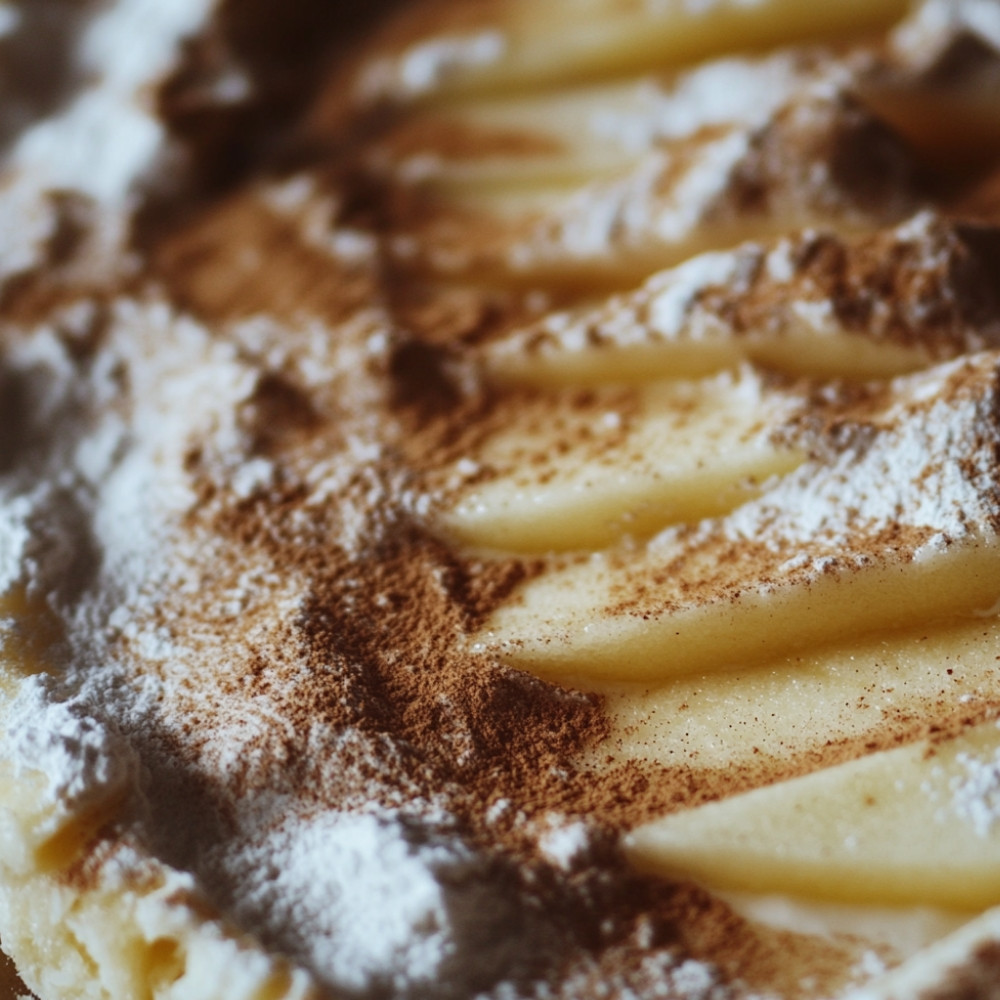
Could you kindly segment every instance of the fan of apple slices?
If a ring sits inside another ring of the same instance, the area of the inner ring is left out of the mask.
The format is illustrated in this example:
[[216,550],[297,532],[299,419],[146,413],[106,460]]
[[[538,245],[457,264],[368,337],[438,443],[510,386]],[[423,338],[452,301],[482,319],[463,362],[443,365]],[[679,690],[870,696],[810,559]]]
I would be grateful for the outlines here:
[[[535,311],[468,348],[479,378],[496,389],[500,415],[459,460],[428,474],[439,532],[475,552],[525,556],[538,569],[470,640],[513,666],[606,693],[618,752],[657,761],[685,751],[725,765],[727,754],[784,753],[804,732],[864,739],[858,711],[878,702],[877,712],[996,691],[1000,577],[1000,233],[992,225],[949,217],[944,200],[963,185],[962,171],[1000,147],[1000,119],[991,82],[1000,78],[1000,42],[975,4],[926,3],[883,39],[843,59],[842,39],[886,30],[908,11],[906,3],[674,2],[492,0],[440,21],[433,5],[393,25],[352,85],[356,99],[408,108],[363,153],[364,170],[384,184],[391,202],[384,243],[390,264],[433,295],[464,288],[536,299]],[[625,849],[638,868],[727,889],[880,904],[982,909],[1000,901],[1000,728],[972,712],[961,736],[920,739],[663,818],[631,833]],[[726,714],[753,735],[725,743]],[[958,666],[955,692],[937,686],[946,663]]]
[[[745,477],[738,459],[731,460],[704,426],[693,428],[693,452],[701,458],[702,492],[691,500],[692,517],[635,548],[597,552],[552,568],[527,585],[489,621],[479,640],[515,664],[546,674],[643,680],[757,664],[796,650],[838,640],[842,634],[894,629],[918,622],[989,610],[1000,598],[1000,503],[997,494],[1000,394],[1000,356],[986,352],[880,386],[875,395],[836,406],[818,402],[795,443],[815,456],[782,477],[777,449],[761,467],[777,475],[760,497],[743,503],[726,516],[712,517],[722,471]],[[767,425],[768,410],[750,401],[741,415],[743,426]],[[678,491],[674,509],[688,499],[684,477],[668,473],[668,482]],[[566,492],[566,516],[577,484],[555,481]],[[650,503],[655,475],[649,474],[646,498]],[[731,389],[726,405],[740,397]]]

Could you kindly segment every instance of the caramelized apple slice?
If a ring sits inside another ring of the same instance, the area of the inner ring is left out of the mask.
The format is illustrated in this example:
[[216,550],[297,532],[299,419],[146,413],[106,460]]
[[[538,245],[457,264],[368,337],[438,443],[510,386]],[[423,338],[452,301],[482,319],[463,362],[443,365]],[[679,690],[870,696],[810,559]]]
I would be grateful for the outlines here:
[[[624,534],[645,536],[671,523],[695,520],[725,512],[759,493],[762,482],[797,466],[804,457],[786,443],[775,440],[775,430],[798,404],[786,394],[768,389],[749,371],[737,380],[728,375],[697,383],[660,383],[630,392],[565,393],[556,400],[546,397],[541,408],[524,407],[510,423],[463,459],[460,467],[472,469],[472,483],[457,492],[441,519],[446,531],[458,540],[477,546],[528,552],[602,547]],[[450,469],[445,475],[460,475],[460,469]]]
[[995,493],[1000,403],[1000,358],[986,353],[898,381],[888,392],[877,389],[846,407],[816,408],[815,458],[728,517],[666,531],[639,550],[604,553],[548,571],[526,585],[487,622],[477,641],[517,665],[547,675],[645,679],[748,665],[839,638],[992,608],[1000,595],[1000,512]]
[[486,3],[425,5],[396,19],[376,39],[362,59],[351,86],[357,102],[451,96],[469,93],[498,93],[690,63],[733,50],[734,40],[742,50],[772,48],[787,42],[869,31],[889,26],[906,12],[906,0],[830,0],[820,5],[804,5],[798,0],[718,0],[712,3],[668,2],[642,3],[621,0],[490,0]]
[[485,345],[486,368],[499,380],[546,386],[701,375],[750,360],[789,373],[820,377],[883,378],[914,371],[932,362],[999,343],[1000,331],[1000,229],[952,222],[931,213],[922,213],[902,226],[867,236],[843,237],[830,232],[805,231],[767,244],[750,243],[732,252],[705,254],[651,278],[637,291],[613,297],[601,305],[554,314]]
[[917,743],[670,816],[637,829],[625,840],[629,857],[638,868],[674,877],[690,877],[716,888],[880,904],[924,904],[970,910],[1000,903],[1000,731],[992,722],[944,744]]

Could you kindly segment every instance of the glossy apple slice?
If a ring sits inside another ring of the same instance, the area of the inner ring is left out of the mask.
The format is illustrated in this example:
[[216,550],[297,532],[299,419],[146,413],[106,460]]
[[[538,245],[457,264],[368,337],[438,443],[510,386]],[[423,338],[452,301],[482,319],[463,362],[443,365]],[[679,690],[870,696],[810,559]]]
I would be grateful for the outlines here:
[[564,393],[556,399],[546,397],[540,410],[528,407],[445,474],[449,479],[470,468],[472,483],[455,491],[441,518],[446,533],[472,546],[527,552],[542,552],[604,547],[624,534],[642,538],[671,523],[693,521],[727,512],[760,492],[763,483],[798,466],[805,456],[776,435],[776,431],[802,401],[766,386],[753,373],[745,372],[740,378],[728,375],[693,383],[659,383],[629,392]]
[[881,753],[664,818],[637,829],[626,840],[626,850],[634,866],[670,877],[689,877],[715,888],[878,904],[923,904],[970,910],[1000,903],[1000,730],[992,723],[971,730],[966,736],[938,745],[924,742]]
[[897,381],[887,390],[823,410],[817,397],[815,451],[818,456],[727,517],[666,531],[639,549],[606,552],[551,569],[527,584],[489,619],[475,641],[516,665],[547,675],[645,680],[743,666],[841,638],[992,609],[1000,596],[1000,509],[996,497],[1000,357],[986,353]]

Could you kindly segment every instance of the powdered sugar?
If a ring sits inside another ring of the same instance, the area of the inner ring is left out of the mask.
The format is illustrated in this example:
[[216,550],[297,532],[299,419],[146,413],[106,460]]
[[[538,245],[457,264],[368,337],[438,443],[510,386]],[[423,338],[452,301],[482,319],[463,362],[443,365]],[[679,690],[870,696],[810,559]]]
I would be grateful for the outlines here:
[[30,527],[30,517],[34,505],[29,497],[23,496],[11,500],[0,508],[0,593],[6,593],[21,579],[24,572],[27,554],[33,539]]
[[[946,357],[962,352],[980,350],[1000,341],[1000,315],[994,299],[990,251],[976,248],[976,236],[930,212],[922,212],[876,237],[848,238],[810,228],[768,243],[748,242],[730,251],[702,253],[651,277],[637,290],[613,297],[595,307],[555,313],[509,333],[486,348],[490,360],[504,366],[527,354],[552,369],[578,355],[604,355],[611,364],[631,347],[645,347],[661,358],[661,367],[647,363],[644,378],[676,372],[676,366],[700,357],[703,368],[761,353],[766,364],[798,370],[799,358],[790,343],[798,341],[815,366],[829,351],[828,363],[852,376],[860,352],[879,346],[887,355],[872,373],[915,366],[930,352]],[[883,293],[890,284],[897,292],[889,298]]]
[[[0,245],[0,284],[12,275],[42,266],[50,255],[57,232],[75,231],[88,249],[69,264],[82,274],[126,273],[136,267],[136,259],[123,252],[141,187],[152,179],[153,173],[182,172],[181,153],[169,140],[149,92],[176,66],[182,41],[205,22],[216,0],[181,0],[167,5],[150,0],[123,0],[117,3],[55,14],[66,23],[68,56],[58,72],[68,76],[56,113],[25,122],[3,158],[4,182],[0,189]],[[18,32],[11,43],[30,47],[32,40]]]
[[598,108],[592,112],[589,123],[595,137],[618,144],[631,153],[643,152],[661,141],[688,136],[708,127],[734,123],[761,124],[811,78],[811,71],[802,67],[799,60],[783,53],[763,60],[721,59],[684,73],[668,89],[651,81],[644,83],[624,108],[609,112]]
[[5,757],[19,779],[40,773],[47,781],[43,808],[51,810],[40,828],[33,831],[36,838],[54,832],[67,816],[80,815],[113,797],[123,795],[137,776],[138,762],[127,742],[94,721],[84,703],[54,701],[44,679],[33,677],[22,681],[16,695],[5,708]]
[[280,947],[303,957],[325,982],[343,992],[408,996],[432,986],[453,949],[455,934],[445,885],[462,881],[474,864],[472,856],[449,841],[418,843],[397,821],[370,814],[325,813],[281,825],[225,859],[227,877],[243,886],[235,911],[242,924],[275,941]]
[[580,821],[572,822],[560,821],[559,817],[551,816],[547,827],[539,839],[539,847],[543,855],[561,868],[568,870],[584,855],[590,845],[590,834],[585,823]]
[[894,33],[893,41],[898,51],[910,57],[921,56],[938,49],[943,41],[951,40],[960,30],[971,30],[995,48],[1000,49],[1000,12],[991,0],[931,0],[919,5],[911,18],[907,19]]
[[164,4],[149,0],[130,0],[115,4],[95,16],[79,38],[77,54],[82,72],[93,78],[60,115],[39,123],[22,136],[9,155],[9,165],[38,190],[63,188],[83,193],[105,204],[121,203],[161,151],[165,133],[153,110],[146,105],[142,89],[166,73],[176,59],[180,40],[204,22],[213,0],[193,0]]
[[972,824],[977,834],[982,837],[989,837],[1000,818],[1000,749],[990,758],[984,760],[980,757],[969,753],[959,753],[955,760],[965,774],[951,778],[952,805],[957,815]]
[[374,60],[366,68],[358,83],[359,96],[368,100],[390,97],[415,97],[432,91],[462,71],[490,65],[499,61],[508,47],[504,34],[497,30],[485,30],[480,32],[461,36],[439,38],[415,44],[396,57]]
[[[626,179],[590,185],[572,195],[535,225],[527,239],[515,243],[509,251],[512,265],[522,271],[566,255],[579,260],[605,260],[611,253],[643,251],[650,243],[679,244],[704,218],[714,200],[722,195],[729,185],[731,171],[747,152],[749,137],[744,130],[734,129],[693,151],[689,159],[678,162],[669,152],[650,154]],[[664,185],[664,176],[673,178],[669,185]]]
[[[896,383],[896,397],[871,429],[859,424],[854,448],[848,438],[838,444],[844,450],[828,459],[822,469],[807,467],[775,488],[765,500],[748,504],[729,517],[728,529],[736,537],[822,547],[823,551],[839,550],[863,562],[870,555],[862,538],[885,525],[907,525],[931,533],[920,552],[928,554],[956,541],[976,539],[1000,525],[1000,508],[991,485],[995,472],[993,449],[983,441],[982,430],[994,406],[995,358],[990,355],[974,361],[961,360]],[[983,382],[983,395],[965,395],[961,387],[966,377]],[[785,507],[796,510],[796,517],[776,517],[775,511]],[[964,456],[961,464],[943,457],[956,454]]]

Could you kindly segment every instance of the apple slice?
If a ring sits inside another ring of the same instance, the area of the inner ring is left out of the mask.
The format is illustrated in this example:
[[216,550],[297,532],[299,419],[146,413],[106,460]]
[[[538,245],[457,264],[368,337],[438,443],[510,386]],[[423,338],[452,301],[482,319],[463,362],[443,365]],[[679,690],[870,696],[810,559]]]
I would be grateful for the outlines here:
[[1000,674],[1000,619],[966,619],[947,626],[918,625],[909,630],[863,636],[843,635],[835,645],[802,650],[751,670],[716,672],[674,677],[653,685],[587,684],[602,694],[611,726],[607,739],[593,749],[595,767],[611,755],[616,758],[719,772],[746,774],[776,761],[801,760],[813,754],[828,755],[827,742],[833,732],[844,746],[887,745],[887,738],[909,724],[916,739],[921,721],[945,723],[961,710],[978,719],[1000,709],[996,693]]
[[891,750],[654,821],[626,837],[626,853],[636,867],[670,877],[690,877],[714,888],[876,904],[921,904],[972,910],[1000,903],[1000,729],[990,722],[944,744],[919,743]]
[[763,483],[798,466],[805,457],[774,433],[802,401],[763,385],[759,377],[746,371],[740,378],[727,375],[694,383],[662,382],[629,392],[564,393],[555,400],[546,396],[541,410],[528,407],[445,474],[446,478],[460,477],[462,467],[473,470],[472,483],[455,491],[440,520],[446,532],[459,541],[475,546],[524,552],[559,551],[603,547],[625,534],[642,538],[671,523],[698,520],[728,511],[760,492]]
[[789,652],[838,639],[991,609],[1000,597],[1000,514],[995,489],[1000,407],[1000,357],[989,352],[908,377],[857,401],[817,409],[816,457],[725,518],[667,530],[640,549],[602,553],[549,570],[525,585],[487,621],[475,641],[517,666],[549,676],[645,680],[760,663]]
[[760,125],[804,87],[814,83],[828,65],[820,54],[780,53],[762,59],[726,58],[669,77],[657,76],[538,94],[534,93],[415,111],[378,139],[364,157],[373,173],[407,184],[430,184],[505,190],[581,182],[625,171],[661,144],[689,137],[699,130],[736,123]]
[[827,91],[807,92],[777,111],[764,125],[721,124],[657,146],[621,175],[596,181],[494,189],[441,182],[430,189],[400,190],[387,247],[404,268],[501,284],[558,284],[589,288],[628,287],[660,269],[708,250],[731,247],[750,239],[764,240],[812,226],[845,231],[866,231],[900,222],[922,205],[911,155],[883,125],[845,95]]
[[451,97],[468,93],[502,93],[692,63],[733,50],[734,42],[743,50],[770,49],[789,42],[870,31],[886,28],[907,12],[907,0],[830,0],[820,5],[805,5],[799,0],[715,0],[709,4],[677,0],[647,3],[614,0],[493,0],[484,3],[423,5],[391,21],[363,55],[349,85],[358,103]]
[[882,378],[913,372],[939,360],[1000,343],[1000,230],[992,226],[956,223],[932,213],[921,213],[901,226],[874,234],[846,237],[827,231],[805,231],[767,243],[748,243],[733,251],[700,255],[673,269],[656,274],[635,292],[617,295],[600,304],[549,315],[484,346],[484,364],[498,381],[544,386],[645,380],[660,377],[693,377],[751,361],[785,372],[819,377]]

